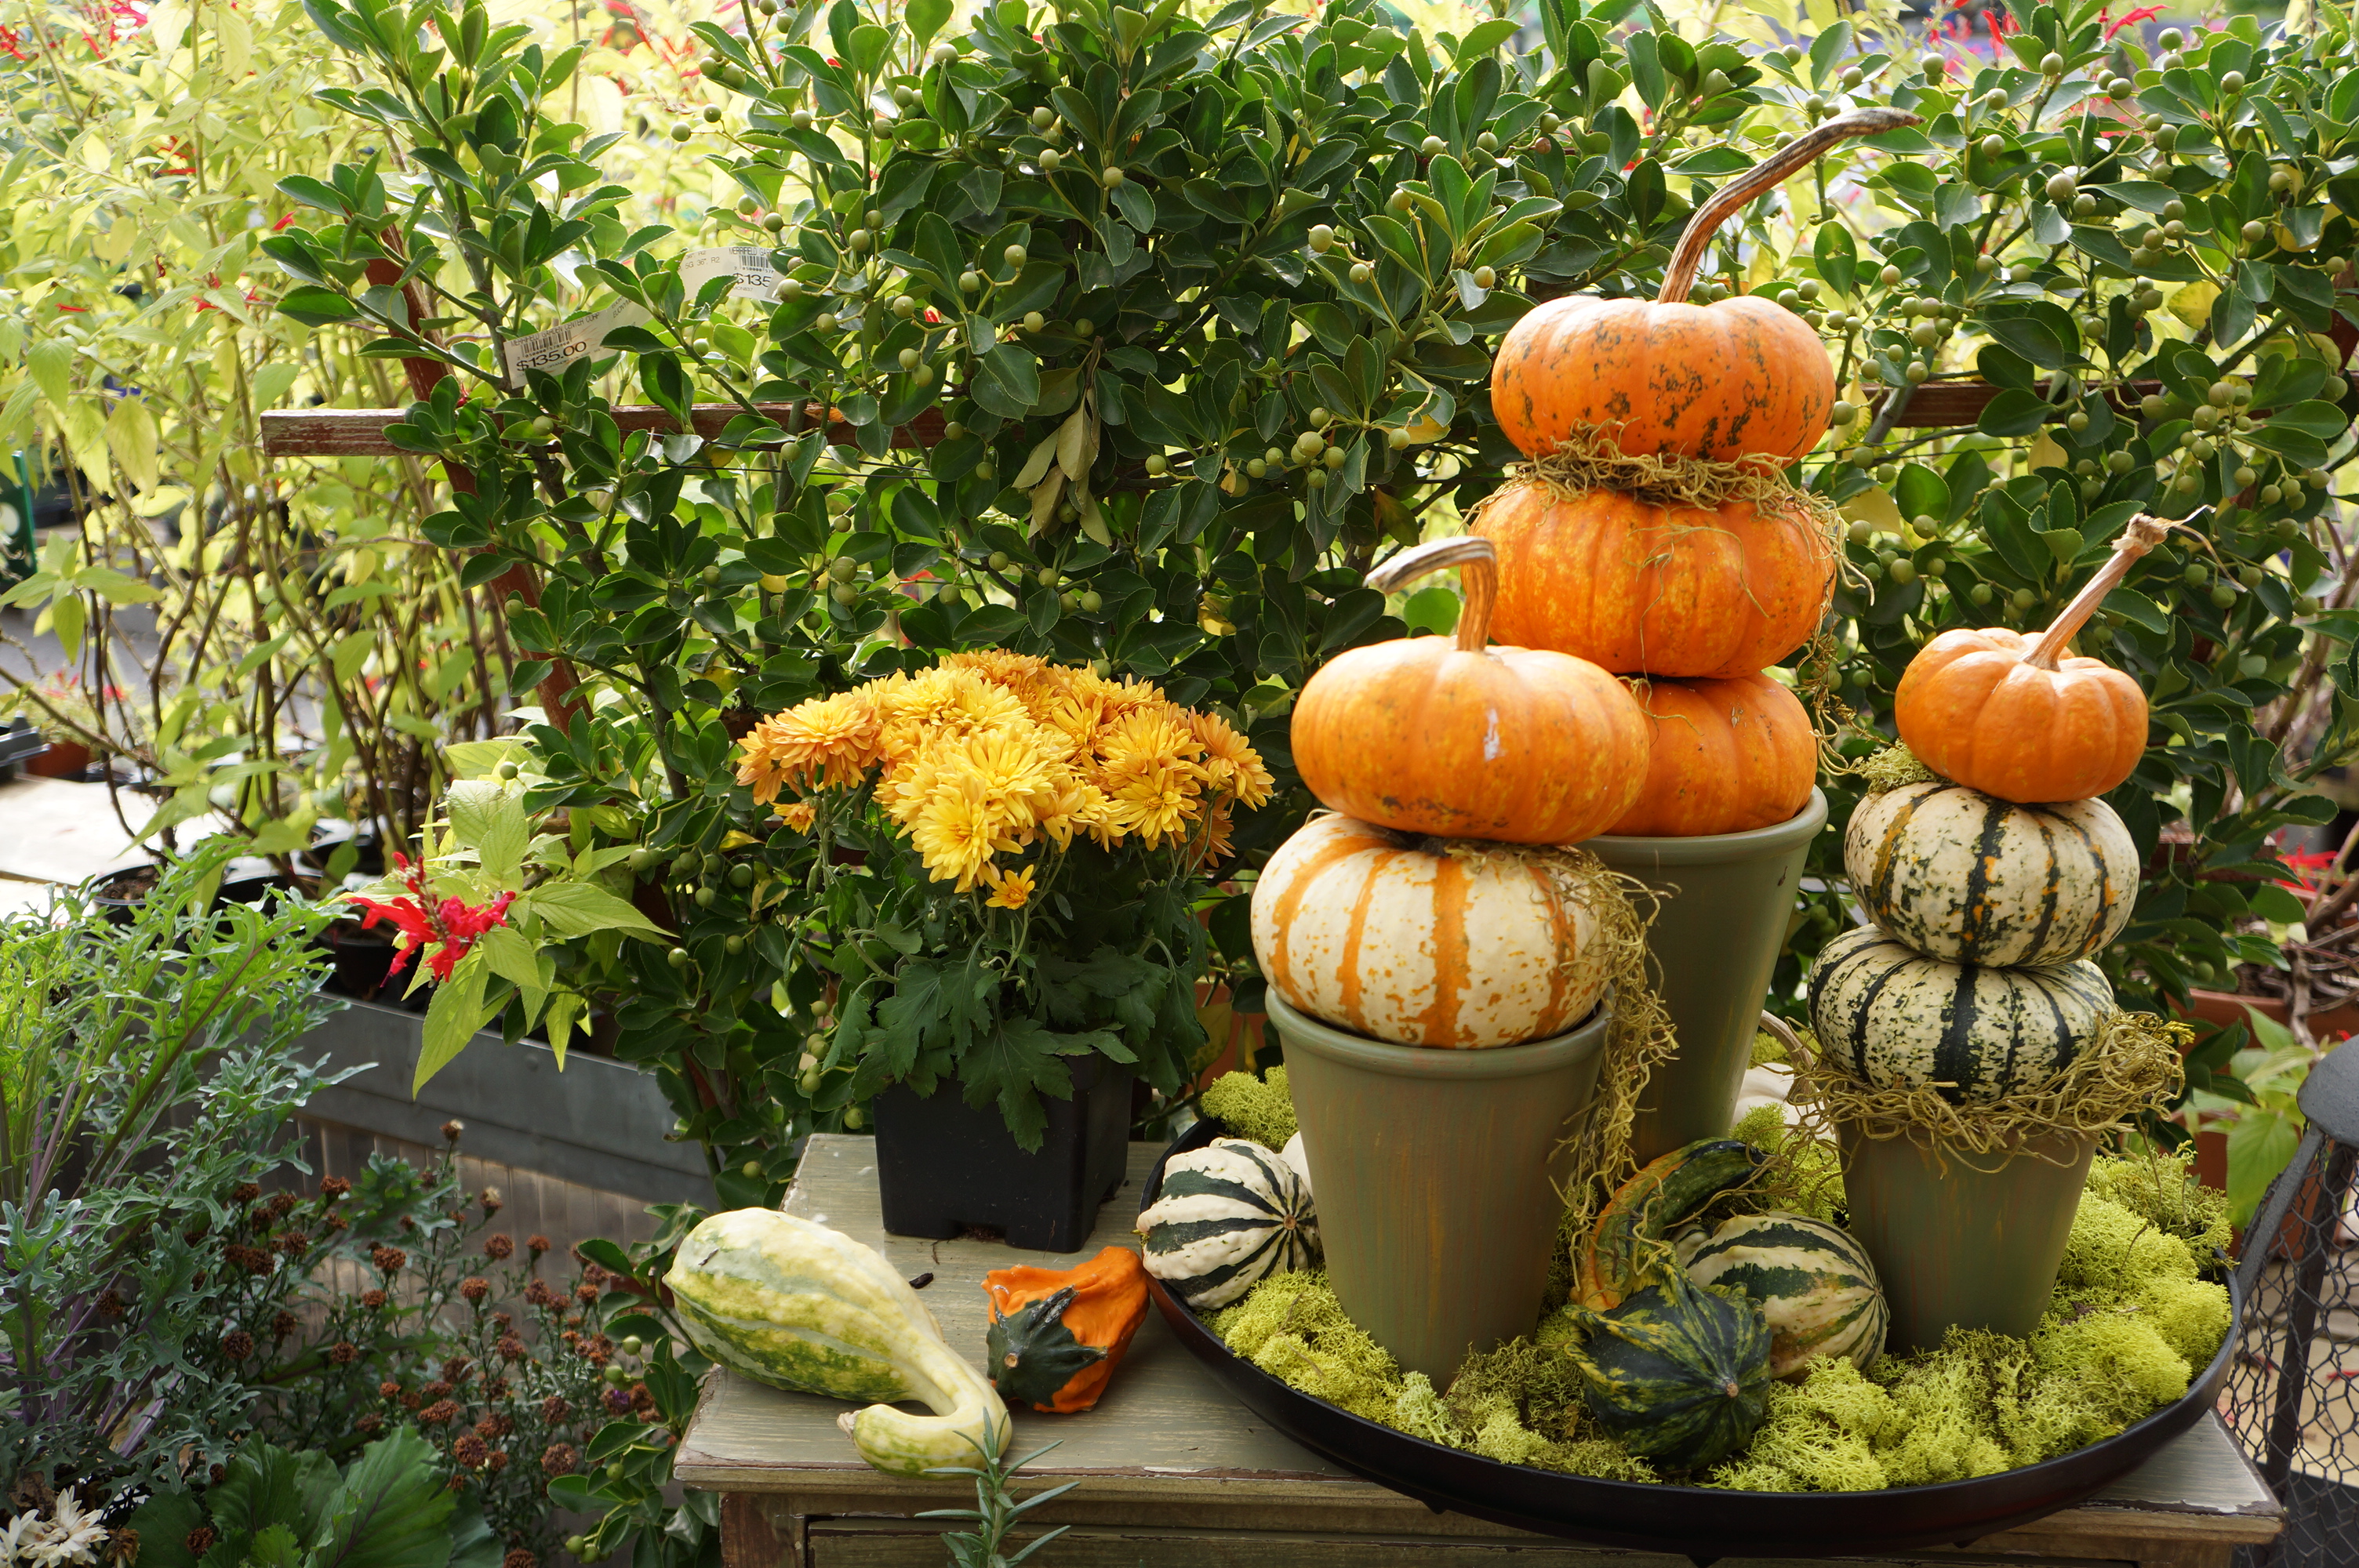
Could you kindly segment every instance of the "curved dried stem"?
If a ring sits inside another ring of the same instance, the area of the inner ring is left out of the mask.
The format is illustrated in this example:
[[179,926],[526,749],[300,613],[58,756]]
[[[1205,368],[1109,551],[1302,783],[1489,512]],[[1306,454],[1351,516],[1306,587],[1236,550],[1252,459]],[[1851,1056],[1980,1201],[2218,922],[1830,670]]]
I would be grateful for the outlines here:
[[1496,551],[1490,540],[1470,535],[1430,542],[1401,552],[1365,575],[1365,585],[1389,594],[1429,574],[1453,567],[1460,568],[1464,603],[1457,626],[1457,647],[1463,652],[1480,652],[1486,646],[1497,584]]
[[1696,211],[1676,245],[1657,300],[1663,303],[1680,303],[1688,299],[1706,253],[1720,226],[1735,213],[1845,139],[1922,124],[1920,115],[1888,106],[1875,106],[1851,111],[1814,127],[1723,188]]
[[2134,563],[2161,543],[2178,524],[2142,514],[2133,517],[2114,546],[2114,555],[2067,605],[2022,661],[2028,667],[2049,671],[2058,669],[2062,649],[2081,630],[2109,592],[2121,582]]

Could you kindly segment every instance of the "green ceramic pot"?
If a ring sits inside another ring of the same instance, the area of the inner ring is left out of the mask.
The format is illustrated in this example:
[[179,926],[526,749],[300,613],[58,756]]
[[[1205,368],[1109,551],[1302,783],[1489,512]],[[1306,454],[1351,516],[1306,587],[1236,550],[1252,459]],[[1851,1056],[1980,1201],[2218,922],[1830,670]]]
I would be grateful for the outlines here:
[[1866,1249],[1892,1312],[1886,1348],[1896,1354],[1937,1347],[1951,1325],[1986,1329],[2015,1337],[2028,1336],[2047,1309],[2098,1140],[2054,1132],[2026,1142],[2011,1153],[1937,1157],[1903,1136],[1872,1139],[1859,1123],[1839,1124],[1850,1230]]
[[1563,1152],[1592,1106],[1605,1050],[1608,1007],[1571,1033],[1519,1045],[1459,1050],[1396,1045],[1338,1031],[1290,1009],[1273,988],[1268,996],[1269,1023],[1278,1031],[1307,1153],[1330,1278],[1345,1311],[1408,1369],[1424,1373],[1444,1389],[1466,1352],[1532,1332],[1537,1325],[1561,1208],[1556,1184],[1570,1173]]
[[1723,1137],[1730,1129],[1760,1013],[1788,931],[1810,842],[1827,822],[1824,793],[1815,789],[1804,810],[1784,824],[1743,833],[1681,838],[1598,837],[1579,845],[1614,869],[1639,879],[1661,898],[1648,941],[1678,1043],[1675,1056],[1655,1069],[1638,1104],[1632,1151],[1641,1164],[1701,1139]]

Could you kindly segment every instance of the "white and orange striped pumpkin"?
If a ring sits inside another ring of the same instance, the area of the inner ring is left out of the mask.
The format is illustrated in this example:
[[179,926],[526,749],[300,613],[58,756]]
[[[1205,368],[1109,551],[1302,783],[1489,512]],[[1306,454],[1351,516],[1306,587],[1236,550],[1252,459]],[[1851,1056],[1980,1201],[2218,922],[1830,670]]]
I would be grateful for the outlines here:
[[1256,957],[1266,979],[1297,1010],[1347,1032],[1398,1044],[1457,1048],[1496,1047],[1559,1035],[1582,1022],[1597,1005],[1609,979],[1593,912],[1580,903],[1546,868],[1469,843],[1470,853],[1451,854],[1441,841],[1404,834],[1339,815],[1310,821],[1270,858],[1252,894],[1252,922]]

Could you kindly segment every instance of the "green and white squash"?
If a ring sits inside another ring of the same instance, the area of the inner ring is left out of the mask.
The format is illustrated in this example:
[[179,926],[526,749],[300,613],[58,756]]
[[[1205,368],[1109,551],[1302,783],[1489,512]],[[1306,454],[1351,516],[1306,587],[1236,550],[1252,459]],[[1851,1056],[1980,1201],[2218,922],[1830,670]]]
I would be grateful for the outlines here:
[[1824,945],[1810,973],[1808,998],[1816,1038],[1829,1064],[1875,1087],[1934,1087],[1953,1104],[1985,1103],[2038,1085],[2066,1067],[2092,1044],[2114,1008],[2110,984],[2095,965],[2085,960],[2055,966],[2003,968],[1956,964],[1929,957],[1872,927],[1847,930]]
[[1568,1351],[1584,1384],[1585,1402],[1598,1422],[1632,1452],[1675,1471],[1701,1471],[1747,1441],[1766,1415],[1771,1339],[1761,1311],[1740,1296],[1699,1287],[1668,1257],[1619,1305],[1603,1314],[1572,1303],[1566,1309],[1583,1331],[1582,1344]]
[[2017,805],[1956,784],[1916,783],[1866,797],[1854,812],[1845,836],[1844,860],[1852,886],[1869,915],[1885,932],[1931,957],[1985,966],[2053,965],[2092,957],[2117,936],[2131,916],[2140,872],[2136,846],[2120,816],[2100,798],[2037,806]]
[[1229,1305],[1266,1276],[1312,1267],[1319,1256],[1315,1209],[1307,1182],[1281,1154],[1246,1140],[1225,1138],[1168,1161],[1157,1199],[1136,1221],[1145,1269],[1196,1311]]
[[[948,1346],[931,1314],[897,1271],[877,1251],[822,1225],[767,1209],[748,1208],[714,1215],[698,1225],[679,1247],[666,1280],[688,1338],[709,1357],[771,1387],[856,1401],[878,1401],[838,1418],[864,1460],[883,1472],[916,1476],[935,1466],[974,1465],[985,1453],[1003,1454],[1012,1429],[1001,1400],[981,1373]],[[936,1413],[924,1417],[890,1408],[903,1400],[922,1402]]]
[[1819,1357],[1846,1357],[1864,1370],[1880,1357],[1889,1322],[1888,1306],[1865,1250],[1847,1231],[1806,1216],[1773,1212],[1737,1217],[1709,1231],[1698,1226],[1676,1238],[1676,1254],[1694,1283],[1738,1289],[1760,1308],[1770,1335],[1770,1375],[1781,1379],[1799,1377]]

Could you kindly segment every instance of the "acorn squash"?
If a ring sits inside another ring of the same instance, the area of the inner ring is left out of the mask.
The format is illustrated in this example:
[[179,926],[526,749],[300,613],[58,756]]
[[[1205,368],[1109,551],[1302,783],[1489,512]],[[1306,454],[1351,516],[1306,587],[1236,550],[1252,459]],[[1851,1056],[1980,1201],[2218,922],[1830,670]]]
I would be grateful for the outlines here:
[[[865,1461],[884,1472],[916,1476],[933,1467],[973,1465],[985,1454],[1004,1453],[1012,1430],[998,1396],[982,1375],[947,1346],[932,1315],[908,1283],[878,1252],[827,1227],[772,1210],[747,1208],[713,1215],[698,1225],[680,1245],[665,1280],[690,1342],[711,1358],[771,1387],[872,1403],[837,1418]],[[921,1401],[936,1413],[925,1417],[897,1410],[886,1401]]]
[[1672,1471],[1696,1471],[1712,1465],[1746,1441],[1765,1418],[1772,1338],[1760,1309],[1739,1295],[1695,1285],[1673,1260],[1657,1258],[1630,1295],[1603,1314],[1573,1303],[1566,1309],[1583,1332],[1582,1343],[1565,1347],[1582,1380],[1586,1405],[1601,1425],[1631,1452]]

